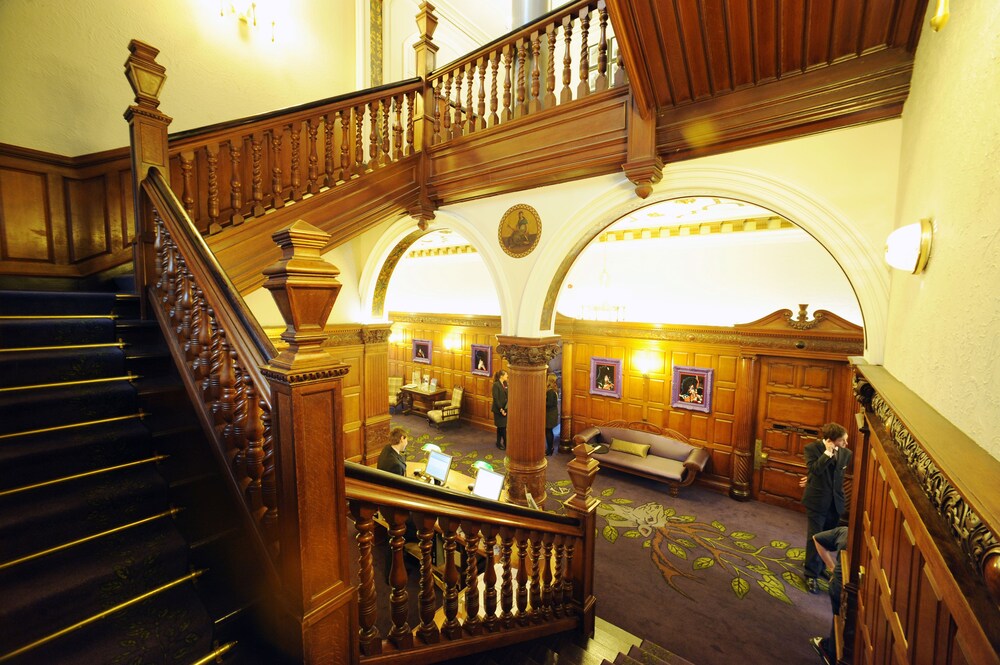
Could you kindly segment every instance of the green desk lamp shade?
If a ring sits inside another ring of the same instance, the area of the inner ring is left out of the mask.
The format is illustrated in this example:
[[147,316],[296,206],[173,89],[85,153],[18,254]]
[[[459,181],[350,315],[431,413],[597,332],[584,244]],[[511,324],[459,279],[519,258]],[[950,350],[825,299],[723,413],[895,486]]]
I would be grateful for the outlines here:
[[421,450],[426,451],[442,452],[442,449],[438,445],[434,443],[429,442],[424,444],[421,448]]
[[490,471],[494,470],[491,464],[483,460],[477,460],[472,464],[472,468],[479,469],[486,469]]

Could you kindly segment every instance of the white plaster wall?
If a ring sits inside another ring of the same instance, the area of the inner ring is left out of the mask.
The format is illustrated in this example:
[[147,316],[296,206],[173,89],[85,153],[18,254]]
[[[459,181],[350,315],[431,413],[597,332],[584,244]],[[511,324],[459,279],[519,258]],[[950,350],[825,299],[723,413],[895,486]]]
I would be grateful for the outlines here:
[[[168,77],[161,95],[161,110],[173,118],[171,133],[291,106],[354,90],[355,44],[353,3],[304,0],[281,4],[275,42],[270,41],[269,28],[261,26],[255,34],[231,16],[219,17],[219,2],[198,0],[1,0],[0,5],[0,79],[4,88],[0,100],[0,142],[71,156],[128,146],[127,124],[121,116],[133,99],[123,71],[129,41],[135,37],[161,50],[156,62],[166,67]],[[257,0],[262,16],[267,14],[268,0]]]
[[939,34],[926,29],[917,51],[910,94],[904,110],[897,227],[931,216],[935,231],[930,261],[924,273],[916,276],[893,270],[884,367],[996,458],[1000,459],[1000,176],[1000,111],[1000,13],[995,0],[969,0],[952,6],[950,23]]

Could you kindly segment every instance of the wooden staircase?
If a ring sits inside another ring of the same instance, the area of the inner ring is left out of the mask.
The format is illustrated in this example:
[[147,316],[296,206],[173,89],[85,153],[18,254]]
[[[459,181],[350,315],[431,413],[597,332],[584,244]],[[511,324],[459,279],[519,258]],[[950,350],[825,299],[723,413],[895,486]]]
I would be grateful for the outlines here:
[[487,653],[449,661],[453,665],[691,665],[689,661],[648,640],[642,639],[597,617],[593,638],[584,642],[567,634],[524,642]]
[[155,322],[138,320],[138,298],[128,293],[0,290],[0,520],[0,625],[0,663],[193,662],[272,662],[252,639],[248,609],[254,600],[253,584],[247,582],[246,558],[232,554],[246,548],[233,509],[191,409]]

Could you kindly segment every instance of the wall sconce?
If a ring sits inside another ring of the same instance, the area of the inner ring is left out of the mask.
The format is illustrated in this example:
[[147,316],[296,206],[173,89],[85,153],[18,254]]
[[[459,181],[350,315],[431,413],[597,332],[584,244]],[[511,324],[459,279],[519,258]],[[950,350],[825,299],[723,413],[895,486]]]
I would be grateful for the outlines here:
[[935,32],[939,32],[947,23],[950,17],[949,0],[937,0],[934,16],[930,20],[930,26]]
[[[224,18],[227,14],[235,16],[238,21],[250,28],[256,29],[258,25],[257,6],[258,2],[228,2],[225,0],[220,0],[220,17]],[[270,20],[271,34],[271,42],[275,42],[275,30],[276,24],[275,20]]]
[[642,376],[648,378],[649,373],[653,368],[654,362],[651,353],[640,351],[633,356],[633,362],[636,369],[638,369]]
[[885,259],[888,264],[896,269],[908,271],[914,274],[918,274],[926,267],[930,254],[933,232],[933,227],[930,219],[925,218],[919,222],[900,227],[891,233],[886,240]]
[[460,338],[456,335],[447,335],[444,340],[444,346],[445,350],[451,351],[459,348],[460,344]]

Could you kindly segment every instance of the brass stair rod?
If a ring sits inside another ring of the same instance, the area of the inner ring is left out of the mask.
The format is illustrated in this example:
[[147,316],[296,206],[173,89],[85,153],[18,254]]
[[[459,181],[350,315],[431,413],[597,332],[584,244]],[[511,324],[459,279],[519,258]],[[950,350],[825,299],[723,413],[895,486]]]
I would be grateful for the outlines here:
[[0,393],[26,390],[87,385],[125,381],[132,381],[140,379],[140,375],[129,374],[121,376],[99,378],[43,384],[37,384],[0,388]]
[[82,544],[136,527],[164,517],[175,515],[180,512],[180,508],[172,508],[166,511],[139,520],[68,542],[15,559],[8,562],[0,563],[0,571],[16,565]]
[[0,491],[0,498],[22,492],[96,475],[124,469],[145,464],[158,462],[168,458],[168,455],[158,455],[122,464],[63,477],[33,484]]
[[68,345],[29,347],[23,347],[0,349],[0,353],[49,351],[58,350],[75,350],[88,349],[111,348],[123,348],[127,345],[120,340],[112,343],[100,343],[90,344]]
[[42,433],[46,433],[88,426],[138,418],[143,419],[147,414],[140,410],[139,413],[102,419],[38,429],[4,434],[0,434],[0,440]]
[[210,663],[220,662],[217,659],[232,649],[238,642],[233,641],[222,645],[213,650],[211,653],[200,659],[192,663],[191,665],[207,665]]
[[184,583],[195,579],[204,573],[206,569],[200,569],[191,573],[110,608],[106,609],[78,622],[8,653],[0,655],[0,663],[11,660],[25,653],[107,617],[115,613]]

